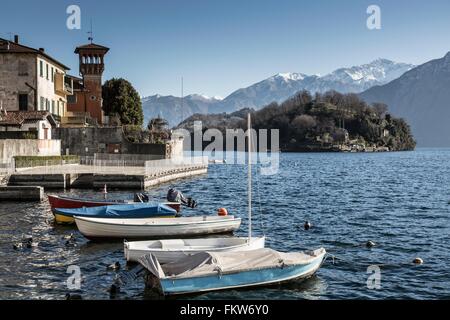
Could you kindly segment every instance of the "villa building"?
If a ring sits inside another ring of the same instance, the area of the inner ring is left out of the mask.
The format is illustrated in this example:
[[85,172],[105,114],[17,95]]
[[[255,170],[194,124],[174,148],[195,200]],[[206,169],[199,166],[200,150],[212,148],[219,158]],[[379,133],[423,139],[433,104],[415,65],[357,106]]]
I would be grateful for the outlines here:
[[[28,112],[43,111],[49,112],[55,120],[59,123],[60,119],[65,116],[67,108],[67,95],[73,95],[73,88],[72,79],[67,77],[66,73],[69,68],[47,54],[43,48],[36,49],[25,46],[19,43],[19,38],[16,34],[13,41],[0,38],[0,109],[4,110],[24,113]],[[23,118],[28,118],[25,114]]]

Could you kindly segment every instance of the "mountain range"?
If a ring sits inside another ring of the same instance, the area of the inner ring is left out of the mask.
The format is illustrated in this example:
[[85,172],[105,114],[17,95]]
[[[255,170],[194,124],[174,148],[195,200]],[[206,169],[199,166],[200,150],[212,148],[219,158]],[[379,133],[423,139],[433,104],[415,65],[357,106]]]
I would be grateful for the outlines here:
[[450,147],[450,53],[442,58],[430,61],[415,68],[407,72],[398,78],[384,85],[372,87],[359,95],[367,102],[383,102],[389,106],[389,110],[393,115],[405,118],[411,127],[419,146],[436,147]]
[[150,119],[157,116],[161,116],[169,121],[170,126],[174,126],[193,114],[199,113],[203,114],[212,113],[229,113],[245,108],[259,109],[273,102],[282,102],[301,90],[307,90],[313,93],[334,90],[344,93],[352,92],[360,93],[374,86],[383,85],[401,76],[406,72],[414,68],[413,64],[399,63],[385,59],[378,59],[370,63],[359,66],[338,69],[331,73],[324,76],[316,75],[308,75],[300,73],[280,73],[247,87],[235,91],[223,99],[194,94],[183,98],[172,96],[164,96],[156,95],[142,98],[145,123]]

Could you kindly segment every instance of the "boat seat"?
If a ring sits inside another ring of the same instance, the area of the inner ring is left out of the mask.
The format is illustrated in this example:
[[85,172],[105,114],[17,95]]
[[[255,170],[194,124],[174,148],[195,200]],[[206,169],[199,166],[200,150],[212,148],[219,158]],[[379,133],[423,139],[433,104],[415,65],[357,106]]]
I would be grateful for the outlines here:
[[162,249],[177,249],[184,246],[185,244],[183,240],[181,239],[169,239],[165,240],[159,240]]

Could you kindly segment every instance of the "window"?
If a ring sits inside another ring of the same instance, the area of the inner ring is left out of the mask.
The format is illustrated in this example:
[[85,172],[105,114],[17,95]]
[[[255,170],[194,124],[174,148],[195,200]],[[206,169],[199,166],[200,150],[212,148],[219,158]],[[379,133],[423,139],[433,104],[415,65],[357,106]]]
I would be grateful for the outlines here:
[[51,113],[56,114],[59,112],[55,109],[55,102],[56,101],[52,100],[51,105]]
[[75,94],[71,95],[68,95],[67,98],[67,103],[74,104],[77,102],[77,98]]
[[51,82],[54,82],[54,69],[55,68],[51,67]]
[[49,66],[50,65],[46,64],[46,79],[49,80]]
[[43,65],[43,61],[40,60],[39,62],[40,64],[40,77],[43,77],[44,73]]
[[28,65],[26,61],[19,61],[18,75],[21,76],[28,76]]
[[44,97],[40,97],[40,106],[39,110],[45,110],[45,99]]
[[47,98],[46,101],[46,106],[44,110],[46,111],[50,111],[50,102]]
[[28,109],[28,94],[19,94],[19,110],[22,111],[27,111]]

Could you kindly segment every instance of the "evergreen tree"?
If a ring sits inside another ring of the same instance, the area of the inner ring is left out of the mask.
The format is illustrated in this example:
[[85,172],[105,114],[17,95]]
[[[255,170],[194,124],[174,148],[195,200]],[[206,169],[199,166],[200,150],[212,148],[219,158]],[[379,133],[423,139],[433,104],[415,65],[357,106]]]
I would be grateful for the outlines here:
[[140,97],[138,93],[131,84],[131,83],[124,79],[120,78],[113,78],[113,79],[106,81],[102,88],[103,92],[103,109],[106,115],[110,116],[117,115],[123,125],[135,125],[142,126],[143,122],[143,111]]

